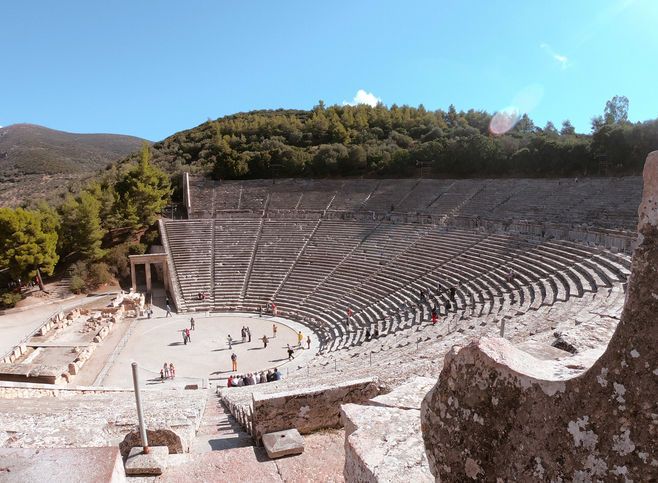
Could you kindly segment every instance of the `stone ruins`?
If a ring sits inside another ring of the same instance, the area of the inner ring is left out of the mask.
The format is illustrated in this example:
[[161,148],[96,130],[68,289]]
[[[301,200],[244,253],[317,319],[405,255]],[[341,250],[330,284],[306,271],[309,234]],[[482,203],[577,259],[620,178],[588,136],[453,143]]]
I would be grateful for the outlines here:
[[[284,379],[238,387],[226,387],[228,372],[216,371],[210,386],[198,380],[165,385],[154,371],[141,385],[148,441],[162,453],[159,481],[650,481],[658,478],[656,317],[658,298],[658,153],[650,154],[644,170],[644,191],[640,177],[537,180],[298,180],[214,182],[184,176],[187,220],[160,219],[162,251],[133,261],[133,286],[162,284],[175,318],[165,318],[164,309],[152,319],[143,312],[145,298],[133,294],[100,311],[76,310],[55,315],[6,354],[0,368],[0,479],[23,481],[44,473],[85,481],[124,481],[126,457],[142,446],[131,388],[74,385],[90,355],[117,334],[112,347],[102,347],[108,359],[134,337],[130,329],[137,324],[177,324],[194,316],[200,324],[208,313],[260,314],[270,327],[274,314],[314,335],[311,357],[267,361],[280,367]],[[117,318],[135,316],[134,323],[119,337]],[[228,357],[219,345],[208,357]],[[139,343],[158,355],[146,337]]]

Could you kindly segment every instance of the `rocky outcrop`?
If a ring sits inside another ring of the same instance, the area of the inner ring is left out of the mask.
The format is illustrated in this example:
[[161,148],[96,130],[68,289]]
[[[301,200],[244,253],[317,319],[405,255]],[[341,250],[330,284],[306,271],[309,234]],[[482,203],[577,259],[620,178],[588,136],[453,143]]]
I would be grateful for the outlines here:
[[295,428],[302,434],[307,434],[320,429],[329,428],[337,428],[341,426],[340,409],[341,404],[365,402],[379,393],[379,388],[374,378],[349,381],[340,384],[311,387],[307,389],[271,394],[253,394],[253,436],[258,442],[263,434]]
[[644,170],[644,190],[640,213],[638,244],[634,254],[626,301],[620,322],[605,352],[588,371],[575,378],[568,378],[566,367],[559,362],[539,360],[514,347],[504,339],[482,339],[448,353],[438,383],[423,401],[421,413],[422,431],[430,467],[435,477],[444,481],[494,480],[517,481],[650,481],[658,479],[657,441],[658,357],[656,350],[658,339],[658,260],[658,151],[649,155]]
[[423,397],[435,383],[435,379],[418,377],[387,394],[375,397],[364,405],[356,404],[346,404],[342,406],[342,418],[345,429],[345,461],[344,474],[346,481],[370,482],[375,483],[379,481],[393,482],[397,481],[428,482],[433,480],[428,464],[420,431],[420,405]]

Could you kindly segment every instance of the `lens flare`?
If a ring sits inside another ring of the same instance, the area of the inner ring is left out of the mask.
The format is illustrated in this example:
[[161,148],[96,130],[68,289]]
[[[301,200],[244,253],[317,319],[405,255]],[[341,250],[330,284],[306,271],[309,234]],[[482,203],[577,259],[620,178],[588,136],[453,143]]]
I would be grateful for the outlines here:
[[540,102],[544,94],[544,87],[538,84],[532,84],[527,86],[517,93],[509,106],[497,112],[492,118],[490,122],[489,129],[492,134],[499,135],[506,133],[513,128],[523,115],[531,112]]
[[490,132],[496,135],[501,135],[512,129],[520,119],[521,115],[518,109],[512,106],[508,106],[502,110],[498,111],[491,119],[489,127]]

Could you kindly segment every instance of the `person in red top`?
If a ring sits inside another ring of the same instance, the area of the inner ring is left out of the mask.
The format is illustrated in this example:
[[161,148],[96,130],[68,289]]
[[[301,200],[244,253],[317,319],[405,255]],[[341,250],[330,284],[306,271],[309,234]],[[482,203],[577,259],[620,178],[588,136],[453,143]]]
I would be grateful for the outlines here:
[[230,375],[227,382],[227,387],[232,387],[233,377],[233,375]]
[[345,325],[346,330],[349,330],[349,326],[351,318],[353,314],[351,307],[348,307],[346,312],[347,314]]
[[433,307],[431,313],[432,320],[432,324],[435,325],[437,323],[438,319],[438,315],[436,307]]

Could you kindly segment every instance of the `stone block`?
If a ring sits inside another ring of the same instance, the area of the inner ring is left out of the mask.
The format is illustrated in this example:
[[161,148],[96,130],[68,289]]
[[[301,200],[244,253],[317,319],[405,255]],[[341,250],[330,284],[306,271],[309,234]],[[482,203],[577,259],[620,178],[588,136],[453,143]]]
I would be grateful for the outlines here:
[[166,467],[167,458],[169,451],[166,446],[154,446],[149,448],[149,454],[145,454],[142,447],[132,447],[125,463],[125,469],[126,475],[143,475],[154,476],[161,475]]
[[269,458],[273,459],[291,455],[295,455],[303,453],[304,449],[304,439],[296,429],[287,430],[270,433],[263,435],[262,441]]
[[117,483],[126,481],[121,457],[116,447],[89,447],[85,448],[0,448],[0,480],[16,482],[48,481],[59,482],[67,481],[72,482]]
[[340,412],[340,405],[346,403],[359,403],[364,402],[379,394],[380,390],[375,378],[356,379],[338,384],[318,386],[292,391],[270,394],[253,393],[253,417],[254,437],[258,440],[265,434],[283,430],[294,427],[302,434],[307,434],[320,429],[329,428],[336,428],[341,426]]

